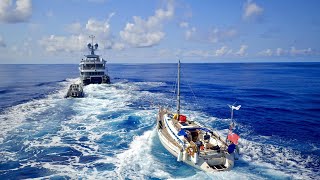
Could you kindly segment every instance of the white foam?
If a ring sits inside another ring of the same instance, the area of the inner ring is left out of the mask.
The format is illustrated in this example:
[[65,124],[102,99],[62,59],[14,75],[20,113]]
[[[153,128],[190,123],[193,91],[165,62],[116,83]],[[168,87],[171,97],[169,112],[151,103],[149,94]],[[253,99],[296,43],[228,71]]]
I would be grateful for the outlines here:
[[[154,117],[154,113],[149,110],[134,110],[128,105],[149,93],[147,92],[137,92],[138,86],[133,84],[93,85],[85,86],[86,97],[82,99],[62,99],[68,87],[67,83],[63,82],[65,85],[62,90],[53,95],[54,98],[48,98],[44,100],[49,102],[44,105],[42,100],[38,102],[44,106],[43,112],[49,108],[62,108],[69,103],[65,103],[71,101],[73,105],[69,107],[77,113],[63,121],[59,122],[58,126],[60,126],[59,131],[52,134],[46,134],[39,138],[24,141],[23,144],[28,147],[24,151],[32,151],[39,153],[38,149],[57,147],[70,147],[82,153],[83,156],[97,156],[100,158],[93,162],[79,163],[79,157],[75,156],[69,156],[68,165],[57,164],[56,162],[38,162],[30,161],[22,166],[44,167],[57,173],[54,175],[67,176],[73,178],[82,177],[88,179],[95,179],[99,177],[116,177],[115,174],[108,172],[100,172],[93,168],[95,163],[114,163],[119,159],[104,155],[109,151],[104,151],[105,149],[96,141],[100,141],[103,136],[115,133],[120,137],[120,143],[127,143],[131,139],[128,133],[125,129],[112,129],[111,123],[124,121],[130,116],[136,116],[143,117],[138,127],[152,126],[155,122]],[[118,111],[128,112],[112,119],[106,119],[96,118],[100,115],[119,113]],[[33,116],[38,109],[34,109],[22,118],[21,125],[26,118]],[[42,122],[34,125],[39,132],[46,124],[45,120]],[[64,142],[65,138],[73,140],[77,143]],[[85,136],[89,139],[80,142],[81,136]],[[160,178],[162,172],[154,171]],[[139,131],[139,128],[131,131]],[[46,106],[50,104],[53,106]],[[116,151],[115,153],[120,153]],[[54,153],[49,154],[53,155]]]
[[247,172],[241,172],[232,170],[232,171],[217,172],[211,173],[206,173],[202,171],[198,171],[193,175],[189,177],[179,178],[174,178],[172,179],[182,180],[186,180],[203,179],[207,179],[224,180],[226,179],[231,180],[240,180],[238,179],[245,180],[251,179],[260,180],[265,179],[267,178],[259,177],[259,175],[251,174]]
[[22,123],[28,119],[33,119],[31,118],[36,117],[43,112],[48,109],[53,108],[58,104],[58,102],[62,100],[64,96],[67,91],[68,86],[66,85],[70,83],[70,82],[74,82],[78,80],[79,79],[67,79],[67,82],[61,82],[62,90],[53,93],[42,99],[33,100],[28,102],[11,107],[5,110],[3,114],[0,114],[0,143],[3,143],[4,140],[7,134],[7,133],[20,126],[21,126]]
[[152,130],[153,131],[147,131],[141,136],[136,136],[131,143],[128,150],[116,155],[117,159],[116,167],[117,166],[116,170],[116,175],[122,179],[128,178],[131,179],[144,179],[145,177],[166,178],[170,178],[170,173],[165,172],[164,166],[166,165],[156,161],[151,153],[152,144],[155,139],[156,131]]
[[54,100],[50,98],[46,98],[46,99],[35,100],[22,104],[12,107],[8,109],[3,113],[5,114],[0,114],[0,120],[1,118],[0,125],[0,143],[3,143],[4,140],[7,134],[7,133],[20,126],[26,120],[37,116],[49,108],[54,108],[55,104]]
[[1,153],[0,151],[0,155],[1,159],[0,162],[12,161],[16,160],[16,154],[8,151],[2,151]]
[[306,168],[306,164],[316,160],[309,156],[305,158],[297,151],[287,148],[279,146],[268,144],[262,144],[258,142],[254,142],[242,139],[238,142],[241,146],[242,158],[243,160],[266,176],[273,176],[283,178],[288,178],[301,179],[299,178],[308,179],[313,178],[315,174],[314,174],[310,168]]
[[[64,176],[75,178],[93,179],[116,178],[142,179],[151,177],[160,178],[177,178],[175,174],[170,174],[166,168],[167,164],[156,159],[152,153],[152,148],[154,141],[158,141],[155,130],[147,130],[140,136],[136,136],[132,141],[132,136],[137,133],[141,134],[141,129],[151,129],[155,123],[155,115],[157,110],[146,106],[136,107],[131,105],[136,102],[151,102],[150,106],[158,103],[165,104],[170,102],[164,94],[139,90],[144,86],[153,87],[163,86],[165,84],[156,82],[121,83],[84,86],[85,98],[79,99],[63,99],[69,85],[79,79],[71,79],[61,83],[61,90],[49,95],[43,99],[35,100],[9,108],[5,113],[0,115],[0,140],[2,144],[9,133],[25,133],[30,132],[30,136],[34,133],[40,131],[48,125],[54,125],[59,127],[56,132],[51,132],[40,137],[28,139],[21,143],[26,147],[24,151],[39,153],[42,148],[61,147],[70,147],[80,152],[84,156],[95,156],[100,158],[91,162],[80,163],[80,156],[70,156],[66,164],[57,164],[60,162],[35,162],[31,160],[24,164],[20,168],[28,166],[43,167],[57,173],[47,177]],[[294,178],[310,179],[318,176],[305,166],[315,161],[313,157],[303,157],[300,153],[284,147],[263,143],[259,139],[268,139],[268,137],[256,137],[257,141],[249,141],[245,139],[250,133],[250,128],[238,123],[238,128],[247,128],[249,133],[240,134],[240,142],[242,156],[232,171],[209,174],[197,170],[193,176],[184,179],[243,179]],[[218,121],[228,125],[231,119],[220,119],[208,116],[202,112],[196,111],[185,111],[188,117],[204,124],[212,124]],[[64,107],[76,112],[65,119],[60,119],[50,123],[49,116],[60,117],[56,114],[50,114],[41,117],[42,113],[49,109],[60,110],[52,113],[63,113]],[[117,123],[125,122],[129,116],[140,117],[138,127],[129,131],[124,127],[120,128],[111,126]],[[114,171],[98,171],[94,166],[99,163],[112,164],[116,167]],[[128,149],[108,150],[105,143],[110,143],[115,146],[122,143],[129,144]],[[99,143],[103,137],[114,134],[118,135],[119,142],[112,142]],[[16,154],[8,151],[1,151],[0,155],[6,157],[5,161],[13,160],[17,158]],[[219,133],[225,138],[227,131],[220,129]],[[35,129],[23,129],[23,125],[29,125]],[[84,135],[89,140],[79,141]],[[64,141],[72,139],[72,143]],[[116,155],[110,157],[110,153]],[[171,161],[177,161],[174,157]],[[110,117],[116,114],[114,118]],[[216,128],[225,129],[220,127]]]

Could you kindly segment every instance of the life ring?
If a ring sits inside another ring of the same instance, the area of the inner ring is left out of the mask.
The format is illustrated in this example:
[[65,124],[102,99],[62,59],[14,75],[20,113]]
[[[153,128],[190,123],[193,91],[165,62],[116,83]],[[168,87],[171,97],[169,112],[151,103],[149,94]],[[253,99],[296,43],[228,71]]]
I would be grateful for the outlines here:
[[194,146],[190,146],[188,147],[187,147],[186,151],[189,155],[193,157],[196,152],[197,152],[197,148]]

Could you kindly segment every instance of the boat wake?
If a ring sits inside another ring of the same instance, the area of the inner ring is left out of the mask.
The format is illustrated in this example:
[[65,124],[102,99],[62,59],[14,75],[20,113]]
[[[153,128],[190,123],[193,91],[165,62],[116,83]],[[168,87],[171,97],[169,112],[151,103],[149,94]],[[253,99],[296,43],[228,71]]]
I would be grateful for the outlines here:
[[[45,178],[65,178],[104,179],[108,178],[133,179],[146,179],[150,178],[171,179],[192,179],[196,178],[233,179],[256,179],[277,178],[310,179],[319,177],[319,157],[304,156],[301,152],[290,149],[284,146],[274,145],[263,141],[264,137],[257,135],[256,141],[250,140],[251,133],[245,134],[240,134],[241,157],[232,171],[210,174],[199,171],[178,161],[161,146],[155,130],[157,106],[154,102],[163,102],[163,105],[170,104],[172,96],[161,92],[154,92],[153,88],[165,86],[167,84],[156,82],[130,82],[124,81],[111,84],[96,85],[92,84],[84,87],[85,97],[81,99],[65,99],[64,96],[70,83],[75,83],[79,79],[68,79],[56,84],[61,88],[41,99],[34,100],[5,109],[0,115],[0,175],[0,179],[7,179],[14,176],[19,179],[40,177]],[[204,112],[196,111],[189,115],[201,122],[211,126],[218,125],[217,131],[224,136],[228,133],[223,130],[230,122],[226,119],[220,119],[216,117],[209,118]]]
[[152,149],[154,146],[153,142],[156,140],[156,134],[155,130],[148,130],[143,135],[134,137],[132,142],[129,146],[129,148],[116,156],[118,160],[118,164],[115,170],[117,176],[123,178],[123,179],[127,178],[132,179],[144,179],[150,177],[155,177],[163,179],[167,179],[171,177],[169,173],[166,172],[165,168],[166,164],[164,164],[157,160],[152,153]]

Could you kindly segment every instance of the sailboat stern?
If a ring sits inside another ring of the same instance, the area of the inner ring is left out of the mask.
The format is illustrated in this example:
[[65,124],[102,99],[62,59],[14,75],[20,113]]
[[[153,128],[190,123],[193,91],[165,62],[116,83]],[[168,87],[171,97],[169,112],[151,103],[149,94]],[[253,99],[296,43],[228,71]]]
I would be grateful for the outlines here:
[[234,165],[234,155],[232,154],[218,153],[218,154],[206,156],[201,156],[199,162],[203,162],[201,163],[199,163],[200,169],[207,172],[223,171],[227,171],[232,169]]

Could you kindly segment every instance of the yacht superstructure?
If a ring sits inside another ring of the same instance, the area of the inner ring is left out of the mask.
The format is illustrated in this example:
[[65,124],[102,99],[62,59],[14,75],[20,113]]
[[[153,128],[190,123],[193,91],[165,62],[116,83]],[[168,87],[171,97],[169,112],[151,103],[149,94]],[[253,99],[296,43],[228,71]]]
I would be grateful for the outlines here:
[[98,55],[95,54],[95,52],[98,48],[98,44],[97,43],[93,45],[93,42],[94,36],[90,36],[91,39],[92,37],[92,43],[89,43],[87,46],[90,51],[90,54],[86,55],[84,59],[82,59],[79,65],[81,83],[84,85],[93,84],[98,84],[105,83],[109,84],[110,82],[110,78],[108,74],[106,64],[106,60],[105,60]]

